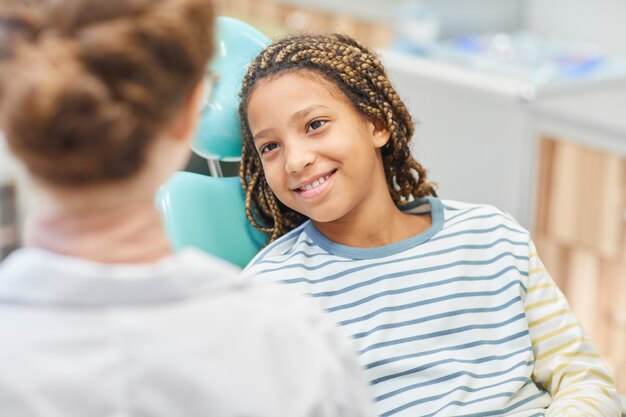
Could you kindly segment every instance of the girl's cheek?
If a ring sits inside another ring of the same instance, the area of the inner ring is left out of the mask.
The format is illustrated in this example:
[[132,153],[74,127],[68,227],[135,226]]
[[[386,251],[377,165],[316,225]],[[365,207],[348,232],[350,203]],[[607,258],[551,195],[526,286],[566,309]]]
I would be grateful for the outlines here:
[[270,188],[274,189],[275,184],[277,180],[277,175],[276,168],[272,165],[274,164],[268,164],[263,166],[265,177],[267,182],[270,187]]

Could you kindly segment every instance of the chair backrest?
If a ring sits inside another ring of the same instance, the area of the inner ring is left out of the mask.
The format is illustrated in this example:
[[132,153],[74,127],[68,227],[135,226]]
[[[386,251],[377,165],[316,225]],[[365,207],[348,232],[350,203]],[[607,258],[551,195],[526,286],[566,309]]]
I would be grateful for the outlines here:
[[[198,248],[242,267],[254,256],[267,240],[267,236],[252,227],[246,218],[244,194],[238,177],[212,177],[186,172],[175,173],[159,191],[156,203],[162,214],[167,232],[176,250],[191,246]],[[245,71],[252,60],[271,40],[254,28],[238,20],[226,17],[218,17],[216,34],[217,52],[209,68],[210,72],[218,77],[213,87],[207,112],[201,117],[192,145],[195,153],[209,160],[211,166],[219,165],[219,161],[238,161],[241,155],[241,138],[238,111],[239,99],[238,94]],[[222,172],[218,169],[211,172]]]
[[241,88],[241,84],[250,62],[270,43],[270,39],[253,27],[236,19],[221,16],[217,18],[216,37],[217,48],[216,55],[209,66],[209,72],[216,81],[211,89],[211,95],[207,111],[199,121],[199,125],[191,146],[195,153],[208,159],[227,161],[238,161],[241,156],[241,141],[240,124],[238,115],[239,99],[238,95]]
[[251,226],[246,217],[244,209],[244,194],[237,177],[213,177],[187,172],[178,172],[161,188],[157,197],[157,204],[163,215],[165,227],[176,251],[190,246],[198,248],[237,265],[243,267],[252,259],[267,240],[267,236]]

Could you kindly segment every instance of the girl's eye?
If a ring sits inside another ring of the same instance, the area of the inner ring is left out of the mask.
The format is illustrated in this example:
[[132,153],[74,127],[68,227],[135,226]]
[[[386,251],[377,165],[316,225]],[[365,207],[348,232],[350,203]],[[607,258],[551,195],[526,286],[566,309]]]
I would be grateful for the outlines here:
[[263,154],[270,152],[278,147],[278,144],[274,143],[269,143],[265,145],[263,145],[260,149],[260,153]]
[[308,133],[314,130],[318,129],[324,125],[325,125],[327,121],[325,120],[317,119],[319,120],[313,120],[308,126],[306,131]]

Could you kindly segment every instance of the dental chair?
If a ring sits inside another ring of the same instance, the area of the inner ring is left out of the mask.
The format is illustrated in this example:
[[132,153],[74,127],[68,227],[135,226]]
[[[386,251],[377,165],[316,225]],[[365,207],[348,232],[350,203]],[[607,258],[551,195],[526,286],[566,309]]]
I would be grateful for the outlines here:
[[249,62],[269,44],[269,39],[249,25],[229,17],[217,17],[217,53],[207,72],[205,91],[205,110],[201,116],[196,134],[192,142],[193,151],[207,160],[211,176],[187,172],[177,172],[162,186],[157,195],[156,204],[162,214],[166,230],[176,251],[189,247],[195,247],[242,267],[244,267],[267,241],[267,236],[250,225],[244,211],[244,194],[238,177],[226,177],[222,175],[221,162],[234,162],[240,160],[241,150],[240,124],[238,118],[238,92]]

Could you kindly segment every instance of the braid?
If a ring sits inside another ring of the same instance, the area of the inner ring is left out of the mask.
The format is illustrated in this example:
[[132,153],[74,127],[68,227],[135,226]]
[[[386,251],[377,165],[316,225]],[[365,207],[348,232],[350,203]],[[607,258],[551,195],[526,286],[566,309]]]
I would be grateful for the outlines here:
[[389,131],[391,137],[381,150],[388,188],[395,204],[403,205],[414,199],[436,194],[433,185],[426,180],[427,176],[426,170],[410,154],[410,141],[415,131],[411,115],[391,84],[379,59],[369,50],[353,38],[342,34],[322,35],[305,34],[289,37],[275,42],[266,48],[249,67],[242,84],[239,114],[242,124],[242,158],[240,170],[240,177],[246,198],[246,215],[253,226],[270,235],[271,242],[304,222],[307,217],[283,205],[272,192],[264,176],[261,160],[253,144],[253,138],[247,121],[246,110],[248,100],[255,86],[262,80],[298,70],[308,70],[322,75],[338,87],[353,105],[356,111],[371,120],[379,123]]

